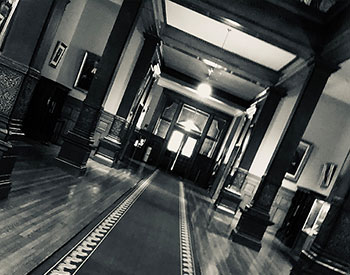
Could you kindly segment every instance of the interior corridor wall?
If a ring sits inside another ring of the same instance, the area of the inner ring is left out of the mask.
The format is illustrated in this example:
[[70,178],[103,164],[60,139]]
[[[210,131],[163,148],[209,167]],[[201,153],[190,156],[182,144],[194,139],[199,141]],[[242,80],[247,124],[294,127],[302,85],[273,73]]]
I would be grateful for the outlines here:
[[112,28],[119,11],[120,6],[107,0],[73,0],[68,5],[56,35],[53,48],[58,40],[64,42],[67,46],[64,56],[57,68],[52,68],[47,65],[52,55],[53,47],[49,52],[45,66],[43,69],[43,75],[71,89],[70,95],[80,100],[84,100],[86,96],[85,93],[74,88],[74,83],[80,67],[85,50],[101,56],[103,52]]
[[[45,24],[45,21],[50,11],[51,6],[54,1],[52,0],[19,0],[17,7],[9,24],[9,30],[3,43],[1,46],[1,55],[20,63],[17,65],[23,66],[34,65],[30,64],[35,50],[38,44],[42,30]],[[39,70],[42,68],[34,68]]]
[[73,36],[75,32],[81,16],[84,10],[87,0],[73,0],[67,5],[60,24],[57,31],[55,36],[54,41],[51,46],[42,69],[42,76],[50,79],[56,82],[63,63],[66,56],[66,54],[63,55],[61,60],[55,69],[49,65],[49,64],[57,43],[58,41],[62,42],[66,45],[69,46],[72,40]]
[[307,75],[307,71],[303,73],[298,81],[290,81],[290,85],[287,90],[287,95],[282,98],[277,108],[269,126],[261,143],[249,171],[252,174],[260,178],[264,175],[267,169],[271,159],[280,140],[287,126],[301,90],[306,79],[308,74]]
[[[332,92],[327,92],[327,85],[318,103],[302,138],[312,144],[313,148],[304,168],[297,182],[284,179],[281,186],[294,191],[300,186],[323,194],[327,196],[330,191],[342,164],[350,147],[350,142],[348,138],[350,134],[350,123],[348,116],[350,109],[350,105],[335,99],[327,95]],[[304,80],[292,81],[294,87],[288,88],[288,95],[282,99],[277,109],[270,125],[259,148],[250,170],[250,173],[259,177],[263,176],[266,170],[276,148],[285,130],[300,92],[308,73],[304,73]],[[319,181],[322,165],[327,162],[334,162],[338,167],[330,187],[326,189],[319,187]]]
[[[350,134],[350,122],[349,117],[350,109],[350,105],[333,98],[328,95],[323,94],[320,99],[303,136],[303,139],[313,144],[313,148],[301,175],[297,183],[297,186],[301,186],[323,194],[327,196],[330,192],[333,184],[340,170],[340,168],[350,148],[350,142],[349,138]],[[325,162],[331,162],[337,164],[337,169],[330,186],[326,189],[320,187],[319,182],[322,166]],[[296,188],[296,184],[284,179],[284,185],[288,184]]]

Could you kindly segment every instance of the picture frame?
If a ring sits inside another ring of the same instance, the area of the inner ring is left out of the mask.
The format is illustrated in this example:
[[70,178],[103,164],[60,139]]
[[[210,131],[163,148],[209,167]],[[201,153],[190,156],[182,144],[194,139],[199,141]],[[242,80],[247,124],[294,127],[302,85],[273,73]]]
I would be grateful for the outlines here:
[[1,48],[7,33],[10,26],[10,23],[15,11],[18,4],[19,0],[0,0],[0,42]]
[[86,51],[85,51],[74,83],[74,88],[79,90],[85,93],[87,93],[91,85],[91,83],[97,71],[97,67],[99,62],[100,62],[101,57],[93,53]]
[[60,41],[59,40],[56,44],[55,48],[51,57],[49,64],[51,67],[55,68],[57,67],[65,52],[67,47],[67,45]]
[[298,146],[294,155],[291,163],[285,175],[285,178],[291,181],[296,182],[298,181],[301,174],[306,164],[311,152],[313,146],[311,143],[304,140],[301,140]]

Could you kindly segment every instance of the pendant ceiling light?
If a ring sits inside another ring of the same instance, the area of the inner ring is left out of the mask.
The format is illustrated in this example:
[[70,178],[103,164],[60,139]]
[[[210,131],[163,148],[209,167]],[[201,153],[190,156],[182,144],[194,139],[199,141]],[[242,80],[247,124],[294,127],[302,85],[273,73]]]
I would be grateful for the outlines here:
[[198,85],[197,90],[198,94],[203,97],[208,97],[210,96],[212,92],[212,88],[210,84],[206,82],[203,82]]
[[[212,92],[212,88],[209,82],[211,74],[213,73],[216,68],[220,68],[222,67],[214,62],[207,60],[203,60],[204,63],[210,67],[208,70],[208,75],[205,81],[199,84],[197,88],[197,92],[199,96],[204,97],[210,97],[210,96]],[[230,28],[227,28],[227,32],[223,41],[222,48],[223,50],[226,41],[231,30]]]

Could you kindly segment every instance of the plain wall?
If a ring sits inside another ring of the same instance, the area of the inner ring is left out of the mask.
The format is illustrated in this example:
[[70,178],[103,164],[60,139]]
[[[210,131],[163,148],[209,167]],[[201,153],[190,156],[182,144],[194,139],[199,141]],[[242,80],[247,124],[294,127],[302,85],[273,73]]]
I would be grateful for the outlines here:
[[[283,184],[286,185],[289,181],[289,186],[293,184],[294,187],[299,186],[310,189],[323,194],[327,196],[328,195],[344,161],[350,147],[350,142],[349,138],[350,134],[350,122],[348,116],[350,112],[350,105],[335,99],[327,95],[322,95],[319,101],[303,136],[303,139],[313,144],[313,148],[311,153],[297,183],[291,183],[289,180],[285,179]],[[325,162],[331,162],[337,164],[337,169],[330,186],[326,189],[320,187],[319,182],[322,166]]]
[[105,0],[89,0],[86,4],[83,12],[71,42],[67,50],[66,55],[57,79],[58,82],[68,87],[72,88],[70,95],[78,99],[83,100],[85,99],[86,95],[85,93],[73,88],[85,51],[88,51],[101,56],[103,52],[110,33],[119,11],[120,7],[117,5]]
[[41,75],[54,81],[57,81],[58,76],[67,54],[67,49],[65,54],[62,57],[56,68],[51,67],[49,64],[58,41],[62,42],[69,47],[79,22],[82,14],[84,10],[87,0],[73,0],[67,5],[60,24],[58,28],[53,42],[50,48],[49,52],[47,56],[41,72]]
[[304,81],[300,81],[298,85],[292,86],[285,97],[282,98],[275,112],[270,124],[260,145],[256,155],[249,171],[252,174],[258,177],[262,177],[265,173],[267,169],[271,159],[279,142],[283,135],[292,114],[299,95],[303,87],[303,83],[307,77],[306,73],[303,78]]
[[4,42],[2,54],[12,59],[25,65],[29,65],[43,28],[51,7],[53,0],[19,0],[17,7],[12,17],[7,36]]
[[[305,131],[302,139],[309,142],[313,145],[311,153],[301,174],[297,182],[294,182],[287,179],[283,179],[282,186],[290,190],[295,191],[298,186],[306,188],[325,195],[328,195],[343,163],[350,147],[350,141],[348,138],[350,134],[350,122],[347,117],[350,112],[350,105],[336,99],[328,95],[323,92]],[[301,90],[302,90],[304,81],[299,80],[295,83],[293,88],[289,89],[287,96],[282,99],[276,111],[269,127],[259,148],[249,172],[254,175],[261,177],[264,175],[277,146],[285,131]],[[320,187],[319,183],[323,163],[332,162],[338,166],[335,174],[329,187],[325,189]],[[304,80],[308,77],[304,74]],[[329,89],[326,85],[325,90]]]
[[[74,88],[74,83],[76,78],[85,52],[88,51],[100,56],[102,55],[110,33],[119,12],[120,6],[107,0],[72,0],[68,5],[56,34],[55,40],[47,57],[42,71],[42,75],[59,83],[71,89],[70,95],[82,101],[87,97],[85,93]],[[66,51],[57,67],[53,68],[48,65],[57,42],[62,40],[67,46]]]

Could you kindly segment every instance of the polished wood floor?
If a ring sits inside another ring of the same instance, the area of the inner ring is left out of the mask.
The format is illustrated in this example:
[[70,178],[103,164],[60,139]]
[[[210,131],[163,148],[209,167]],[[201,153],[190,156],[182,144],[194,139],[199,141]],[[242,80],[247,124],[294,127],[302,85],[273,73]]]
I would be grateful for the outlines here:
[[[13,188],[8,199],[0,201],[0,274],[26,274],[46,259],[76,235],[88,227],[91,221],[95,221],[100,214],[114,203],[124,194],[133,188],[140,179],[149,175],[151,170],[143,169],[136,170],[129,167],[116,169],[106,167],[90,160],[86,176],[79,178],[73,177],[56,167],[54,158],[59,148],[54,146],[48,146],[32,143],[28,145],[27,153],[19,158],[12,176]],[[185,189],[190,227],[192,231],[192,243],[196,260],[201,274],[212,275],[220,274],[255,275],[259,274],[270,275],[280,275],[289,274],[291,265],[281,252],[272,235],[265,234],[262,250],[258,253],[247,248],[231,242],[228,237],[234,224],[237,220],[228,214],[213,211],[211,202],[206,193],[187,183]]]
[[18,158],[12,177],[13,185],[9,198],[0,202],[0,274],[26,274],[64,244],[93,220],[102,212],[125,193],[137,184],[137,182],[146,174],[125,168],[116,169],[108,168],[93,161],[88,161],[88,171],[85,177],[75,178],[56,167],[54,158],[57,154],[58,148],[51,145],[50,147],[33,143],[26,145],[26,155]]
[[291,265],[287,257],[280,246],[281,244],[270,233],[265,233],[263,241],[262,248],[259,253],[248,248],[235,243],[228,239],[232,230],[238,221],[239,212],[235,217],[233,214],[213,209],[211,201],[206,194],[191,185],[187,185],[186,192],[186,198],[188,202],[188,206],[189,220],[191,221],[192,231],[194,238],[195,252],[202,274],[211,275],[233,274],[238,275],[288,275],[291,269]]

